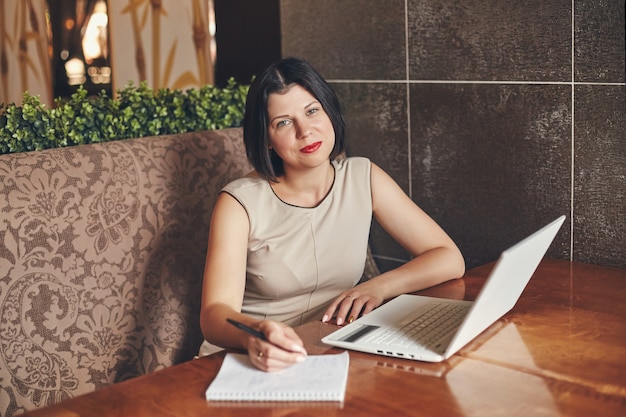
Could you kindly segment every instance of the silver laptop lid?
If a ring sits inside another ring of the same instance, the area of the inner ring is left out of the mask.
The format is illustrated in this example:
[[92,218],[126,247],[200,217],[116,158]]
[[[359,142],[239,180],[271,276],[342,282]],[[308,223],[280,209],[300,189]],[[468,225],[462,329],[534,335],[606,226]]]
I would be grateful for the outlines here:
[[560,228],[565,219],[563,215],[513,246],[502,253],[475,301],[456,334],[451,341],[443,356],[447,358],[457,351],[510,310],[515,305]]

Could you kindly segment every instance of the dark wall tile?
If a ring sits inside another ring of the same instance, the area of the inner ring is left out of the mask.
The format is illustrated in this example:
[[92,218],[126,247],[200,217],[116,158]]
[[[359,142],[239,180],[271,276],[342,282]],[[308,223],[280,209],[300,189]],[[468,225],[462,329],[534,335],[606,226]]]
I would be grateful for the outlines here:
[[[404,84],[369,83],[338,83],[332,85],[343,105],[343,110],[347,126],[348,154],[367,157],[391,175],[404,190],[409,194],[408,141],[407,89]],[[408,253],[402,248],[374,221],[371,234],[372,249],[377,255],[408,260]]]
[[478,80],[571,81],[571,0],[486,1],[480,0],[456,0],[450,1],[408,0],[410,80]]
[[[334,84],[343,103],[348,123],[350,153],[367,156],[387,170],[410,193],[415,201],[436,219],[460,246],[470,267],[496,259],[501,251],[561,214],[574,213],[574,219],[568,219],[547,254],[554,257],[626,267],[625,160],[626,91],[624,85],[577,85],[575,100],[576,117],[572,119],[572,55],[574,51],[575,81],[582,83],[624,83],[624,0],[531,0],[524,2],[407,0],[409,31],[405,33],[405,0],[362,0],[317,0],[313,2],[281,0],[281,15],[283,54],[308,58],[328,79],[364,81]],[[371,239],[374,254],[383,271],[409,259],[407,254],[374,222]],[[379,82],[406,80],[405,45],[408,39],[410,83]],[[457,81],[496,81],[492,83],[469,83]],[[407,84],[410,89],[410,107],[406,96]],[[572,123],[577,124],[573,140]],[[576,43],[572,52],[572,33]]]
[[[495,260],[501,251],[560,215],[570,213],[571,131],[571,91],[569,86],[505,85],[476,84],[470,85],[442,85],[422,84],[411,87],[411,128],[413,191],[413,199],[444,227],[461,248],[469,267]],[[564,227],[551,250],[551,255],[561,258],[568,256],[569,230]]]
[[367,157],[387,171],[400,185],[408,193],[408,144],[407,137],[408,133],[407,96],[406,86],[399,84],[355,83],[333,83],[332,86],[340,100],[347,127],[348,154]]
[[375,259],[376,264],[381,272],[385,272],[399,267],[406,262],[406,260],[398,261],[400,260],[385,258],[387,257],[374,256],[374,261]]
[[577,86],[575,93],[575,175],[574,198],[574,260],[626,268],[626,107],[625,103],[626,87],[606,86]]
[[625,69],[626,65],[625,38],[625,2],[621,0],[576,0],[575,5],[575,16],[574,20],[575,36],[575,73],[576,81],[583,82],[597,82],[622,83],[626,81]]
[[378,0],[320,0],[305,2],[301,0],[281,0],[282,48],[283,56],[296,56],[309,60],[327,79],[406,79],[406,65],[404,0],[385,0],[384,3]]

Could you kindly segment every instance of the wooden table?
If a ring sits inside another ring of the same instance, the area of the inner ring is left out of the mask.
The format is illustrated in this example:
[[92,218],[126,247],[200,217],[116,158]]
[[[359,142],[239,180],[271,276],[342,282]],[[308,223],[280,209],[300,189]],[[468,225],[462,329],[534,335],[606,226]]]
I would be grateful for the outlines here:
[[[345,403],[226,403],[217,404],[205,401],[203,393],[218,371],[223,359],[223,353],[191,361],[29,413],[28,416],[290,416],[508,416],[626,416],[626,270],[544,259],[514,309],[445,363],[431,364],[354,352],[350,352],[350,369]],[[424,292],[430,295],[473,300],[491,268],[491,264],[469,271],[463,279],[453,281]],[[337,328],[333,325],[314,322],[297,328],[311,354],[336,353],[341,351],[322,344],[320,338]]]

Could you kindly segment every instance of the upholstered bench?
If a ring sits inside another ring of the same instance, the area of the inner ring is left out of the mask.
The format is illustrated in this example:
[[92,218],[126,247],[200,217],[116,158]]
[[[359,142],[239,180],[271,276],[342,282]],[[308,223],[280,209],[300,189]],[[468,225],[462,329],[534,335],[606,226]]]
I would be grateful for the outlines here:
[[218,192],[226,183],[249,172],[240,128],[137,139],[0,156],[0,415],[10,415],[49,404],[192,358],[202,341],[198,318],[201,286],[210,214]]

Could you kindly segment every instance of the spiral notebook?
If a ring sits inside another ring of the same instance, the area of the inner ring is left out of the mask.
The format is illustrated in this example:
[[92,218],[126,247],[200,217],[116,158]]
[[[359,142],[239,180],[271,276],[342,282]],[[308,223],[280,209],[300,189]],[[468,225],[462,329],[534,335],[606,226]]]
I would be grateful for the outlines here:
[[216,377],[206,390],[206,399],[210,401],[330,401],[343,402],[347,383],[349,364],[349,356],[347,351],[340,354],[311,355],[303,362],[277,372],[265,372],[260,370],[252,365],[248,356],[244,354],[227,353]]

